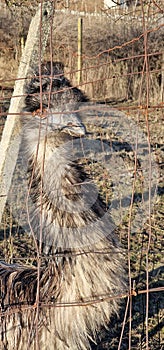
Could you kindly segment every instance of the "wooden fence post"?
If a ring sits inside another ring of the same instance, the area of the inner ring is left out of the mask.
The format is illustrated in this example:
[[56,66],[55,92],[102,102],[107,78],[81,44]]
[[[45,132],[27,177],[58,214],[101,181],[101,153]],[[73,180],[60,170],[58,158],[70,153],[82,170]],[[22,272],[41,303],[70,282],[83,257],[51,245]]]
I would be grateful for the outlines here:
[[[4,128],[0,145],[0,223],[2,218],[2,217],[7,198],[11,183],[13,174],[17,159],[21,137],[20,114],[23,106],[24,100],[23,96],[26,79],[30,71],[30,67],[38,63],[39,65],[39,60],[41,60],[46,47],[48,37],[53,16],[54,2],[51,0],[49,1],[45,1],[42,5],[40,4],[36,13],[31,22],[25,46],[18,70],[18,74],[10,104],[9,113],[6,120]],[[39,37],[42,32],[42,38]],[[41,42],[41,48],[40,45],[40,40]]]

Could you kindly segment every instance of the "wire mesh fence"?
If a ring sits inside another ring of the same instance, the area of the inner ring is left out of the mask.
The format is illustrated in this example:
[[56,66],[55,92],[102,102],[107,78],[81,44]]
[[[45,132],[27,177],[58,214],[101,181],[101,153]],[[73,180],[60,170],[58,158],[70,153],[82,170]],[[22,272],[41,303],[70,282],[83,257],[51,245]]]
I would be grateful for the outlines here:
[[[164,59],[163,39],[164,31],[162,2],[152,0],[148,2],[142,0],[125,6],[104,7],[103,2],[55,1],[41,2],[38,12],[38,27],[36,22],[31,40],[32,54],[26,56],[28,27],[40,1],[1,1],[1,51],[0,114],[1,147],[6,149],[5,165],[1,174],[1,195],[2,218],[0,226],[1,349],[90,349],[114,349],[158,350],[164,348],[163,317],[164,292],[163,277],[163,105]],[[81,61],[82,65],[78,66],[78,17],[83,21]],[[14,83],[23,86],[13,94]],[[18,66],[24,64],[21,75],[17,76]],[[8,146],[4,143],[10,133]],[[12,122],[15,118],[13,129],[9,130]]]

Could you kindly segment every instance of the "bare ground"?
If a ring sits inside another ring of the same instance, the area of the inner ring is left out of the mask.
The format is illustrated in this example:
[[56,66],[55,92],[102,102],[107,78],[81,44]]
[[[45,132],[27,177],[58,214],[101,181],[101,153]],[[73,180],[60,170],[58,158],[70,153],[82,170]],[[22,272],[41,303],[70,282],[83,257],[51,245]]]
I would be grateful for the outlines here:
[[[150,350],[164,350],[164,288],[163,278],[164,272],[163,260],[164,246],[163,234],[164,204],[164,128],[163,124],[164,116],[162,104],[158,102],[160,77],[157,71],[154,85],[155,99],[150,104],[148,110],[151,149],[158,172],[156,195],[151,212],[151,222],[148,216],[139,229],[128,236],[129,214],[128,211],[122,218],[116,230],[119,238],[126,252],[126,259],[128,263],[128,237],[130,238],[130,265],[132,282],[135,292],[128,310],[121,346],[120,350],[146,350],[146,328],[148,332]],[[127,101],[127,94],[121,93],[126,102],[119,102],[117,84],[119,83],[119,91],[125,91],[122,82],[115,78],[112,92],[110,97],[108,86],[109,79],[105,84],[96,83],[97,76],[103,81],[108,73],[108,79],[111,73],[110,69],[113,69],[112,76],[116,70],[116,63],[109,63],[104,70],[97,67],[92,69],[88,68],[88,74],[84,70],[82,87],[92,99],[102,100],[102,96],[110,100],[109,106],[124,111],[125,115],[134,122],[139,123],[139,127],[147,136],[146,110],[140,108],[136,97]],[[11,208],[7,205],[0,229],[0,259],[10,263],[17,261],[29,264],[36,264],[36,253],[32,238],[21,228],[13,217]],[[76,70],[75,62],[76,40],[77,33],[75,23],[68,19],[62,25],[62,17],[58,18],[59,29],[54,40],[54,55],[56,60],[64,58],[67,73]],[[111,127],[105,128],[101,125],[90,126],[88,122],[87,127],[92,139],[101,141],[113,147],[114,152],[119,152],[126,169],[134,173],[135,158],[134,154],[118,133],[114,134]],[[12,88],[14,83],[10,80],[16,77],[17,62],[13,54],[4,52],[6,56],[2,55],[0,59],[1,65],[0,73],[2,78],[0,111],[4,113],[0,120],[0,133],[2,133],[4,123],[12,91],[3,90],[3,86]],[[112,33],[108,33],[109,27],[104,28],[100,23],[96,41],[96,22],[92,27],[89,23],[85,35],[85,56],[101,53],[104,49],[116,46],[112,40]],[[102,330],[98,336],[97,345],[93,344],[93,350],[109,349],[114,350],[118,348],[127,300],[125,298],[119,317],[113,317],[108,330]],[[110,173],[110,166],[107,172],[105,165],[84,159],[86,170],[92,175],[99,188],[107,207],[110,203],[113,191],[112,177]],[[132,214],[132,221],[138,208],[142,194],[142,175],[139,171],[134,193],[134,199]],[[147,286],[150,290],[149,297],[149,307],[148,320],[146,320],[146,293],[144,292]],[[85,57],[84,68],[92,66],[92,62],[99,64],[99,58],[93,61],[88,61]],[[160,32],[155,50],[159,50],[163,34]],[[112,51],[116,58],[123,57],[122,50]],[[13,48],[10,34],[5,40],[8,41],[8,46]],[[117,67],[119,76],[125,67],[125,65]],[[93,42],[90,46],[90,32],[93,27]],[[143,42],[139,41],[136,49],[143,47]],[[119,44],[126,41],[125,37],[120,37]],[[149,271],[149,286],[146,281],[147,271]],[[75,74],[67,74],[75,82]],[[160,60],[151,62],[152,66],[157,63],[158,67]],[[67,36],[60,40],[67,29]],[[116,44],[120,35],[115,35]],[[138,87],[134,93],[138,96]],[[85,83],[90,82],[90,89]],[[109,62],[105,55],[105,63]],[[130,51],[136,47],[130,46]],[[149,251],[146,250],[150,242]],[[149,243],[150,232],[152,237]],[[136,80],[135,84],[141,85]],[[63,55],[62,47],[66,55]],[[124,55],[128,54],[128,48]],[[144,62],[140,61],[141,67]],[[58,40],[56,46],[55,40]],[[110,31],[112,26],[110,23]],[[116,28],[114,24],[113,30]]]

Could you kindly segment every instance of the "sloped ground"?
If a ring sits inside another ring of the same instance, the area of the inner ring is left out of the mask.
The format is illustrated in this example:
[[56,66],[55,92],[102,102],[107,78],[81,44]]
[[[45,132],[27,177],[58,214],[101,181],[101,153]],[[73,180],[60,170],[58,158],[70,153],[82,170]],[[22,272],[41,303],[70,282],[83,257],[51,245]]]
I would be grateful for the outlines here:
[[[164,190],[164,128],[163,124],[164,113],[162,108],[153,108],[151,103],[148,114],[150,133],[150,140],[155,166],[158,170],[156,195],[151,212],[151,237],[149,250],[147,254],[150,229],[150,222],[148,216],[138,229],[130,234],[130,260],[132,284],[136,293],[129,308],[120,349],[142,350],[146,349],[146,295],[144,291],[147,287],[146,282],[146,271],[149,270],[149,313],[148,318],[149,346],[150,350],[162,350],[164,346],[164,290],[163,277],[164,273],[163,260],[164,246],[163,248]],[[27,264],[36,264],[36,253],[33,240],[18,224],[12,213],[12,208],[7,206],[0,229],[0,260],[4,260],[9,263],[20,261]],[[119,133],[113,133],[112,127],[99,124],[91,125],[86,120],[87,128],[89,132],[89,139],[98,140],[112,148],[113,152],[119,153],[124,165],[124,170],[127,170],[131,180],[134,179],[135,156],[130,147],[121,137]],[[59,28],[53,41],[55,58],[60,59],[64,58],[68,71],[74,68],[77,34],[76,27],[76,20],[63,23],[60,15],[58,21]],[[112,27],[114,32],[117,26],[110,24],[110,28],[103,23],[99,24],[100,29],[97,34],[97,26],[95,22],[94,26],[92,42],[90,43],[91,32],[92,26],[86,26],[84,48],[86,54],[93,55],[114,46],[118,43],[121,44],[127,40],[127,31],[124,32],[124,36],[120,37],[118,28],[113,40]],[[110,158],[103,163],[99,162],[91,162],[87,157],[84,161],[86,169],[91,175],[98,186],[108,208],[112,199],[114,186],[110,166]],[[93,344],[93,350],[110,349],[117,350],[120,337],[127,299],[125,299],[118,318],[114,317],[110,325],[109,331],[102,330],[98,338],[98,345]],[[1,71],[3,80],[15,78],[17,65],[11,35],[6,33],[4,42],[8,42],[8,47],[12,47],[12,55],[1,58]],[[128,261],[128,237],[129,211],[122,216],[116,230],[121,242],[125,249],[126,260]],[[138,100],[129,101],[118,103],[113,102],[109,106],[123,111],[133,122],[137,123],[137,110]],[[136,181],[132,213],[132,222],[138,209],[142,195],[142,172],[138,171]],[[1,97],[0,110],[6,114],[12,92],[1,89]],[[155,41],[154,50],[160,50],[164,31],[160,30],[158,35],[152,40],[149,49],[152,50]],[[139,110],[139,128],[147,135],[146,118],[145,110]],[[128,53],[128,46],[124,53],[119,49],[111,54],[110,59],[125,57]],[[93,88],[96,83],[96,73],[84,77],[86,82],[93,81]],[[101,83],[92,93],[96,92],[96,98],[101,99]],[[150,62],[153,69],[159,68],[159,61],[155,59]],[[143,41],[141,40],[134,49],[143,51]],[[140,28],[135,27],[134,32],[130,33],[135,37],[140,34]],[[2,133],[5,117],[0,118],[0,134]],[[160,73],[156,72],[156,82],[161,81]],[[12,81],[7,81],[4,86],[13,87]],[[138,60],[139,65],[141,70],[143,60]],[[107,75],[104,69],[101,79]],[[131,336],[131,348],[129,344],[129,332]],[[131,333],[130,330],[130,316],[129,311],[131,311]],[[139,171],[140,165],[138,159],[137,167]],[[65,56],[63,56],[63,46],[65,51]],[[118,89],[116,83],[114,91]],[[63,35],[67,29],[67,35]],[[134,65],[138,63],[136,58]],[[126,184],[126,172],[124,178]],[[157,99],[155,104],[160,103]],[[105,60],[109,59],[105,55]],[[119,73],[123,67],[121,66]]]
[[[162,265],[163,257],[163,217],[164,203],[163,180],[163,165],[164,157],[162,121],[162,110],[150,112],[149,119],[152,151],[155,157],[159,175],[157,193],[151,215],[151,238],[149,252],[146,254],[149,238],[149,219],[145,220],[143,226],[139,227],[138,231],[130,234],[130,258],[132,285],[134,285],[136,296],[133,295],[132,304],[129,308],[132,314],[131,333],[132,340],[131,349],[138,350],[145,349],[146,339],[145,331],[146,299],[145,288],[146,290],[146,255],[148,259],[149,283],[149,313],[148,325],[149,335],[149,346],[151,350],[157,350],[162,349],[163,339],[163,321],[164,291],[162,292],[163,282],[164,268]],[[12,217],[12,208],[7,207],[4,215],[0,233],[0,259],[10,263],[18,261],[29,264],[36,264],[36,253],[32,239],[29,235],[24,233],[22,229]],[[106,144],[110,144],[116,152],[120,152],[120,157],[122,158],[126,168],[132,173],[134,170],[134,154],[126,143],[116,135],[113,134],[111,129],[97,124],[93,127],[88,123],[89,138],[95,140],[100,140]],[[107,208],[112,198],[113,184],[112,177],[110,177],[110,160],[108,170],[105,163],[97,162],[90,162],[88,157],[84,161],[86,169],[92,176],[99,187],[101,193],[107,206]],[[122,324],[125,312],[126,298],[121,309],[119,318],[114,317],[110,325],[109,331],[102,330],[98,339],[98,345],[93,345],[93,349],[117,349],[120,337]],[[127,261],[129,212],[126,212],[116,230],[122,244],[125,248],[125,256]],[[138,200],[141,189],[141,173],[139,173],[135,190],[135,196],[132,213],[132,222],[138,207]],[[124,350],[128,349],[129,335],[129,316],[127,316],[122,342],[121,349]],[[140,115],[139,127],[146,131],[145,124],[145,115]],[[130,112],[130,118],[136,121],[136,112]],[[128,109],[128,105],[123,106]]]

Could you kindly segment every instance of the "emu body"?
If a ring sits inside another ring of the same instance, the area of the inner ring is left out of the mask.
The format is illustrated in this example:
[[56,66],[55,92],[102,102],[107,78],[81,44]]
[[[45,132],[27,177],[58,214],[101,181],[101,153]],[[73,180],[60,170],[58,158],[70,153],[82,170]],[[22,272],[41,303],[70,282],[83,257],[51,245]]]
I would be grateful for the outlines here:
[[[69,350],[90,350],[90,341],[96,341],[96,335],[102,326],[110,326],[110,318],[113,313],[118,313],[120,301],[117,297],[125,291],[126,283],[123,253],[116,236],[113,231],[113,225],[103,203],[94,186],[90,184],[90,179],[86,173],[83,165],[78,162],[74,153],[74,147],[81,152],[81,142],[86,132],[77,112],[73,113],[78,103],[87,101],[86,97],[80,90],[71,87],[70,83],[63,75],[63,66],[59,63],[54,63],[52,73],[50,64],[42,65],[42,111],[40,111],[40,83],[37,70],[36,75],[27,86],[27,94],[24,111],[28,112],[26,116],[22,116],[23,135],[22,140],[23,155],[28,161],[29,190],[32,206],[29,210],[30,227],[34,234],[39,248],[45,257],[39,270],[35,267],[27,267],[14,264],[8,265],[0,262],[0,270],[2,302],[3,311],[9,311],[12,304],[21,308],[2,318],[1,327],[1,343],[4,349],[14,349]],[[39,291],[39,317],[35,307],[38,277],[40,286]]]

